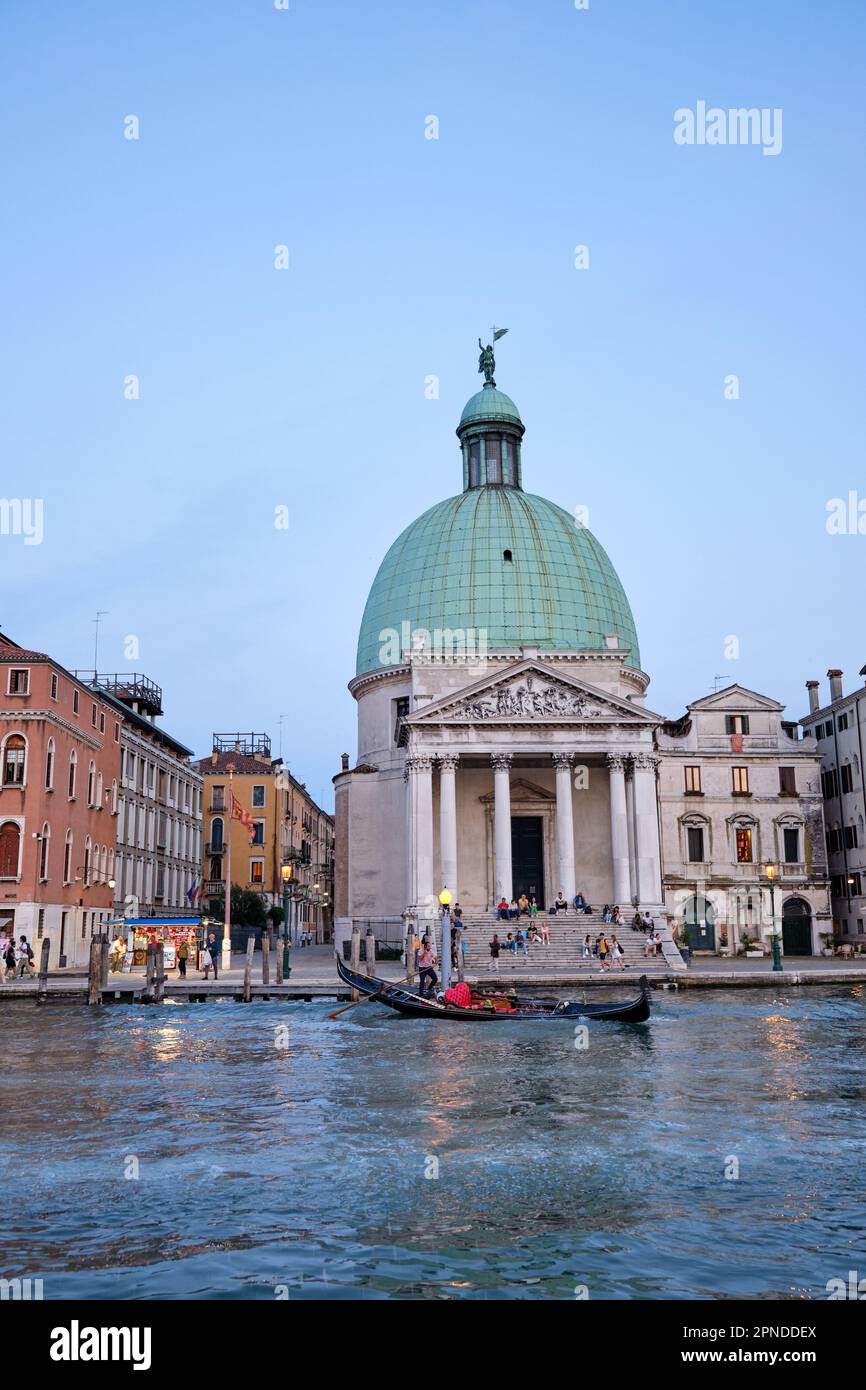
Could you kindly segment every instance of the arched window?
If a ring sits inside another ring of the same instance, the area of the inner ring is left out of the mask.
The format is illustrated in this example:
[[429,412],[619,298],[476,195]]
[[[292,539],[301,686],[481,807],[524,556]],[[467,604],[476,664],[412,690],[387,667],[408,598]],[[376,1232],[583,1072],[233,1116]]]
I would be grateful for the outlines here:
[[85,840],[83,872],[83,882],[85,887],[89,886],[90,882],[91,870],[92,848],[91,837],[87,836]]
[[94,806],[95,788],[95,763],[91,760],[89,765],[87,791],[87,801],[89,806]]
[[48,861],[50,832],[50,828],[47,822],[43,824],[40,843],[39,866],[39,875],[40,881],[45,882],[48,878]]
[[218,857],[213,857],[210,862],[210,878],[218,882],[222,880],[222,860]]
[[45,780],[45,786],[46,790],[54,790],[55,743],[55,741],[52,736],[48,741],[46,753]]
[[68,829],[66,833],[64,851],[63,881],[66,885],[71,882],[72,870],[73,835],[71,829]]
[[116,779],[113,778],[111,788],[111,811],[113,815],[116,815],[118,810],[118,789]]
[[222,817],[215,817],[211,823],[211,844],[214,851],[222,849],[223,843],[224,823]]
[[100,861],[101,879],[103,883],[107,882],[108,875],[107,870],[107,846],[102,846]]
[[3,786],[19,786],[24,784],[26,755],[26,742],[23,736],[18,734],[11,734],[6,740],[3,757]]
[[73,749],[70,754],[68,781],[68,796],[70,800],[75,799],[76,791],[77,752]]
[[101,809],[103,805],[103,776],[101,772],[97,773],[96,790],[96,800],[95,804]]
[[109,849],[108,854],[108,879],[110,880],[114,878],[115,857],[115,853],[113,849]]
[[20,853],[21,835],[20,828],[16,822],[6,821],[0,825],[0,879],[17,879]]
[[485,441],[486,480],[488,484],[500,484],[502,480],[501,453],[500,441],[498,437],[488,436]]

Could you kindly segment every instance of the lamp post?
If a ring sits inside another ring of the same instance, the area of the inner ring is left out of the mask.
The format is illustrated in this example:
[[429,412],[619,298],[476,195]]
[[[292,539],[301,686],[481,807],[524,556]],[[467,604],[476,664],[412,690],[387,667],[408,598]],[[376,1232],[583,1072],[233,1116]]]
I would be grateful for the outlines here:
[[771,903],[771,915],[773,939],[773,971],[782,971],[780,944],[778,933],[775,910],[775,882],[777,871],[775,863],[769,862],[764,867],[765,876],[769,884]]
[[283,886],[283,978],[288,979],[291,974],[289,948],[289,903],[290,883],[292,876],[292,864],[283,864],[281,871]]
[[440,963],[443,993],[450,987],[451,961],[450,918],[447,909],[452,900],[452,894],[444,887],[438,898],[440,906],[441,950]]

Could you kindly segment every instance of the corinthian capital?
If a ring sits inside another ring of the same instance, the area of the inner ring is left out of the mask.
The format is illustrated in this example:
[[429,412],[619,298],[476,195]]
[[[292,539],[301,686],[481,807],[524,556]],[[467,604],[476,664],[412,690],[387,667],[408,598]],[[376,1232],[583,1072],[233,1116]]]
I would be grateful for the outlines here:
[[453,753],[442,753],[438,755],[438,761],[440,770],[447,771],[455,771],[459,763],[459,754]]
[[509,771],[511,766],[513,755],[508,753],[495,753],[490,755],[491,766],[495,772]]
[[621,754],[612,754],[610,753],[606,755],[606,763],[610,773],[625,773],[626,767],[626,757]]
[[646,770],[655,772],[661,759],[653,753],[638,752],[633,755],[633,765],[636,770]]
[[406,758],[406,765],[407,771],[411,774],[425,773],[432,771],[433,763],[433,759],[431,755],[421,754],[413,754]]
[[554,752],[552,756],[554,767],[558,770],[564,770],[569,771],[572,765],[574,754],[566,752]]

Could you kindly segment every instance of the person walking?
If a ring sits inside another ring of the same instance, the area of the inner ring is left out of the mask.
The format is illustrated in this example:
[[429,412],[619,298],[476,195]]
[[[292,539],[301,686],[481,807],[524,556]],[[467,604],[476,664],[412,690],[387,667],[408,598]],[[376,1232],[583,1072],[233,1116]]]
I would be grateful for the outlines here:
[[592,946],[590,934],[586,934],[584,941],[582,955],[583,953],[583,958],[592,958]]
[[603,932],[598,939],[598,952],[600,968],[603,972],[610,968],[608,960],[609,950],[609,945],[606,937]]
[[29,971],[31,976],[35,976],[35,971],[32,964],[33,953],[25,935],[21,934],[18,946],[16,949],[16,960],[17,974],[19,978],[24,976],[25,971]]
[[14,936],[10,931],[0,944],[0,976],[4,983],[10,974],[14,976],[15,958],[15,949]]
[[491,960],[491,968],[495,973],[499,973],[499,962],[501,943],[495,931],[493,937],[489,944],[489,948]]
[[177,954],[178,968],[180,977],[185,978],[187,971],[187,963],[189,955],[189,946],[187,940],[182,940],[179,944]]
[[615,934],[611,936],[611,943],[612,957],[614,962],[619,966],[620,970],[626,969],[624,961],[624,954],[621,946]]
[[421,947],[418,956],[419,982],[419,993],[422,998],[427,997],[427,986],[431,995],[438,981],[435,969],[437,961],[435,949],[426,935],[422,938]]

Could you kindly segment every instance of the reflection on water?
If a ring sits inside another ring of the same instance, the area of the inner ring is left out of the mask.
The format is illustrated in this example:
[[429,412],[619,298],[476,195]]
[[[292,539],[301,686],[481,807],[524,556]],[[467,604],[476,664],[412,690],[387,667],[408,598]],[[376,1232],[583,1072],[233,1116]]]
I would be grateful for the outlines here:
[[[43,1277],[46,1297],[274,1297],[275,1285],[288,1285],[291,1297],[571,1298],[581,1283],[596,1297],[821,1297],[827,1280],[866,1263],[866,1222],[862,1200],[864,992],[856,988],[657,994],[649,1027],[589,1024],[589,1049],[578,1050],[570,1023],[435,1026],[401,1019],[368,1004],[332,1023],[328,1004],[217,1004],[150,1009],[119,1005],[95,1013],[59,1006],[6,1005],[0,1013],[0,1041],[7,1064],[0,1073],[0,1175],[9,1191],[27,1190],[28,1202],[7,1202],[0,1234],[0,1275]],[[288,1026],[289,1048],[274,1045],[280,1023]],[[724,1177],[735,1158],[739,1179]]]

